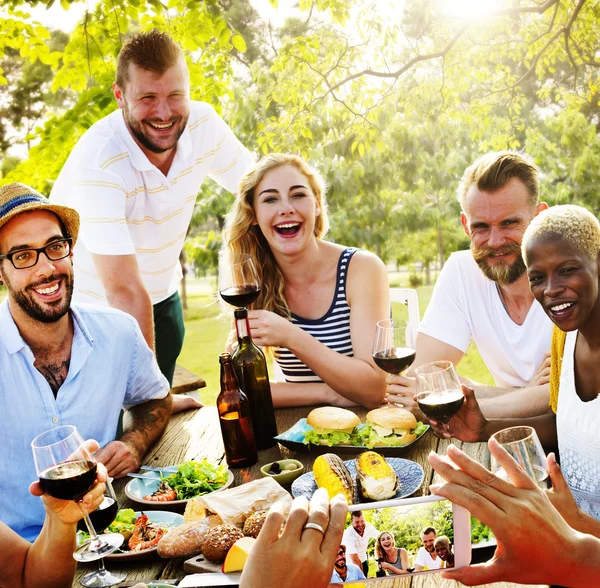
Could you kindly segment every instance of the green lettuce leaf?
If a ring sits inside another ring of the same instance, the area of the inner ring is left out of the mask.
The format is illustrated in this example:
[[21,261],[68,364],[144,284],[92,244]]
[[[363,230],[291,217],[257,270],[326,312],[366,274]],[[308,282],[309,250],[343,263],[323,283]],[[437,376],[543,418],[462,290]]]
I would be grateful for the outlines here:
[[[360,430],[360,435],[363,443],[367,448],[372,449],[375,445],[396,446],[402,446],[408,444],[400,436],[393,434],[389,436],[382,437],[368,424]],[[428,428],[422,422],[418,422],[415,428],[411,432],[415,434],[417,438],[423,434]]]
[[328,446],[339,445],[361,445],[361,440],[357,433],[347,433],[339,431],[333,431],[326,434],[317,434],[314,430],[306,431],[303,443],[306,444],[312,444],[319,445],[323,439]]

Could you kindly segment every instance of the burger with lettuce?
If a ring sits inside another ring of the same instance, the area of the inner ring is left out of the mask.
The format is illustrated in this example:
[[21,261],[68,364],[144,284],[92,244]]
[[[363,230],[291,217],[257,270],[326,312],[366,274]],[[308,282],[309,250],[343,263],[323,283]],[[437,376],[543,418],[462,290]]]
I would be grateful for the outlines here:
[[418,422],[413,414],[408,410],[401,408],[386,408],[373,409],[366,416],[366,424],[360,431],[360,436],[364,445],[369,448],[377,446],[403,446],[409,444],[426,431],[427,427],[422,422]]
[[329,446],[338,445],[361,445],[361,440],[356,428],[360,423],[359,417],[351,411],[345,409],[334,407],[321,407],[311,411],[307,417],[306,422],[312,428],[305,433],[304,444],[325,445]]

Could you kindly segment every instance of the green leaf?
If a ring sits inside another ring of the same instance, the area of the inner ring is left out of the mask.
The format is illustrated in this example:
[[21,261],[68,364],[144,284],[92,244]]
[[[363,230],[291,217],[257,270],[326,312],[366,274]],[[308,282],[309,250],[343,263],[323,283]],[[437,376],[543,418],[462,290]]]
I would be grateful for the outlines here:
[[236,50],[237,50],[242,53],[244,53],[247,49],[245,41],[242,36],[238,33],[237,33],[233,35],[232,39],[232,43]]

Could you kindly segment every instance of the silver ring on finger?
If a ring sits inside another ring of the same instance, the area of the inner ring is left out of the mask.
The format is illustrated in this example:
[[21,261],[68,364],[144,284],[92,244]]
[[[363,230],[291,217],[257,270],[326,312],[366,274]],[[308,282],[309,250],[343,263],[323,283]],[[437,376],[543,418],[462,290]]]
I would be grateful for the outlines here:
[[303,529],[314,529],[322,533],[323,534],[325,534],[325,529],[320,525],[316,523],[309,522],[304,525]]

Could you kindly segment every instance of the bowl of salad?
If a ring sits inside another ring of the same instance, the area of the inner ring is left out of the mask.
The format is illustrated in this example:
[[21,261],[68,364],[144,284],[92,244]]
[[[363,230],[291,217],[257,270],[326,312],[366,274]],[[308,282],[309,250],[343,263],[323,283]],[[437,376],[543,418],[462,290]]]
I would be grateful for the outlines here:
[[158,471],[142,472],[145,478],[134,478],[125,486],[125,493],[134,502],[148,506],[170,510],[179,510],[185,507],[188,501],[193,498],[215,492],[221,491],[231,486],[234,480],[233,473],[224,465],[214,465],[205,459],[197,461],[189,461],[179,465],[166,467]]

